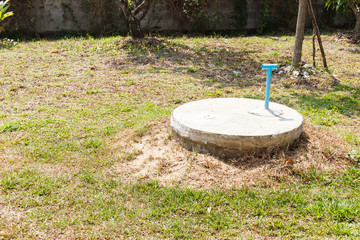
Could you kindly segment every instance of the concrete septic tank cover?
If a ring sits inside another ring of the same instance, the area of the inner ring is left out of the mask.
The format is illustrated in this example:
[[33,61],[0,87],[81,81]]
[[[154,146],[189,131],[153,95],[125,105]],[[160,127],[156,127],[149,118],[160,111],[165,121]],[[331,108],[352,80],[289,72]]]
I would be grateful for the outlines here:
[[223,157],[236,157],[248,152],[260,152],[264,150],[270,150],[289,145],[299,138],[303,127],[303,117],[295,110],[283,105],[271,102],[269,109],[265,109],[264,105],[264,101],[244,98],[217,98],[215,99],[206,99],[187,103],[175,109],[172,114],[171,119],[171,124],[175,137],[181,142],[183,146],[190,150],[206,153],[211,153]]

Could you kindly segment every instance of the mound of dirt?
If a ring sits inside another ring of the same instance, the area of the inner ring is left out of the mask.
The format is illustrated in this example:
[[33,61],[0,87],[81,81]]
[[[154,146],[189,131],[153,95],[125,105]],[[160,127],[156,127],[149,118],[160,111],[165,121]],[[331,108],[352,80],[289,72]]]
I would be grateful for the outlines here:
[[348,150],[346,144],[338,137],[319,127],[309,123],[305,125],[303,134],[297,143],[287,149],[280,149],[272,153],[265,153],[261,155],[248,155],[237,159],[225,160],[209,155],[189,151],[181,146],[172,136],[172,131],[168,120],[152,125],[146,135],[140,137],[130,134],[123,133],[119,135],[114,146],[119,153],[121,161],[115,165],[115,171],[125,179],[130,182],[149,180],[155,180],[164,186],[178,185],[199,188],[218,188],[223,189],[238,188],[245,185],[249,186],[257,184],[271,185],[281,180],[295,179],[313,170],[331,173],[342,171],[349,163],[345,157]]

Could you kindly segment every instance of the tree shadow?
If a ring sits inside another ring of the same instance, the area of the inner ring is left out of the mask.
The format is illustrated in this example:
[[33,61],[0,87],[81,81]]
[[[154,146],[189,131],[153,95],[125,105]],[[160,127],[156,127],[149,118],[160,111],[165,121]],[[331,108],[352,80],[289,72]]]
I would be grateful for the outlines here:
[[[137,65],[150,65],[159,71],[164,70],[189,76],[202,80],[202,84],[209,86],[218,85],[219,88],[228,86],[247,87],[255,84],[260,81],[263,82],[265,76],[261,70],[261,64],[253,55],[262,51],[253,49],[240,50],[219,41],[218,46],[206,46],[206,44],[198,44],[198,46],[190,46],[160,38],[148,38],[143,40],[123,40],[118,42],[120,48],[126,51],[126,60],[116,59],[111,64],[116,68],[123,68],[126,61],[127,61]],[[286,58],[282,60],[286,63]]]
[[345,157],[348,152],[346,143],[334,134],[328,131],[310,123],[306,123],[300,137],[292,144],[286,147],[265,151],[258,153],[245,153],[241,156],[236,158],[230,158],[216,157],[216,159],[232,167],[245,171],[251,172],[255,174],[265,174],[268,178],[280,181],[281,182],[289,177],[299,177],[305,180],[309,178],[309,174],[315,174],[313,177],[324,172],[328,172],[337,171],[348,165],[349,161]]
[[335,110],[341,114],[349,117],[354,116],[360,116],[360,98],[359,100],[360,92],[360,87],[353,87],[346,85],[339,84],[332,89],[326,94],[307,95],[295,92],[291,94],[297,99],[297,103],[304,108],[308,108],[318,110],[322,109],[331,110]]
[[294,163],[293,160],[295,158],[300,154],[307,151],[305,150],[309,148],[309,137],[308,132],[303,131],[298,139],[292,143],[284,147],[277,148],[269,150],[265,150],[260,152],[245,152],[243,155],[236,158],[229,158],[217,156],[218,160],[219,160],[233,167],[240,168],[245,170],[249,170],[254,169],[261,167],[277,167],[281,164],[290,165]]
[[[191,46],[178,41],[174,41],[155,37],[142,40],[134,40],[130,39],[120,40],[115,44],[126,53],[125,59],[115,59],[111,61],[112,67],[120,69],[136,66],[148,66],[154,69],[154,72],[171,72],[177,75],[194,78],[199,81],[202,85],[221,89],[226,87],[245,88],[252,86],[262,86],[265,81],[265,74],[261,67],[262,63],[257,55],[261,55],[261,50],[257,49],[240,49],[235,46],[230,45],[220,39],[210,45],[200,39],[194,39]],[[315,109],[333,110],[345,116],[359,116],[359,87],[354,87],[342,85],[330,78],[330,74],[325,76],[312,78],[308,80],[304,78],[299,78],[292,80],[292,84],[297,82],[297,88],[305,88],[314,93],[310,95],[297,90],[290,93],[291,98],[295,99],[294,103],[302,108]],[[273,80],[277,80],[281,79],[286,81],[291,77],[288,75],[273,74]],[[288,62],[288,57],[284,56],[275,56],[279,64]],[[257,98],[256,93],[252,93],[256,95],[247,96]],[[272,36],[263,36],[267,38],[275,38]],[[318,91],[324,92],[319,95]],[[195,41],[199,41],[198,45]]]

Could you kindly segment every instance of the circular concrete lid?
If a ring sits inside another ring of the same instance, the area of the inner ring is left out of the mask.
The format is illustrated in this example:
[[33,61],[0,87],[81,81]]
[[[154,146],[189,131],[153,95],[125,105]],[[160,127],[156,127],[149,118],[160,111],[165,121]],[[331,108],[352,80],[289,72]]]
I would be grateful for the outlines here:
[[190,149],[205,152],[210,152],[219,155],[235,156],[246,151],[256,151],[266,149],[270,149],[290,144],[299,137],[302,131],[303,117],[295,110],[280,104],[270,102],[269,109],[265,109],[264,105],[264,101],[251,99],[237,98],[218,98],[214,99],[208,99],[187,103],[175,109],[172,114],[171,119],[171,125],[176,136],[180,139],[184,146]]

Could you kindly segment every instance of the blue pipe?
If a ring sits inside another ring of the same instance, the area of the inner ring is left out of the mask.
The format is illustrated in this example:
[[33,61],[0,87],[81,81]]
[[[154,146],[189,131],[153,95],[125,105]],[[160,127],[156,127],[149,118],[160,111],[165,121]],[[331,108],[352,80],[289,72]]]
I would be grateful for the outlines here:
[[263,64],[262,67],[262,69],[266,69],[267,71],[267,78],[266,87],[265,104],[265,108],[268,109],[269,109],[269,103],[270,91],[270,87],[272,71],[273,69],[277,69],[278,67],[278,65],[276,64]]

